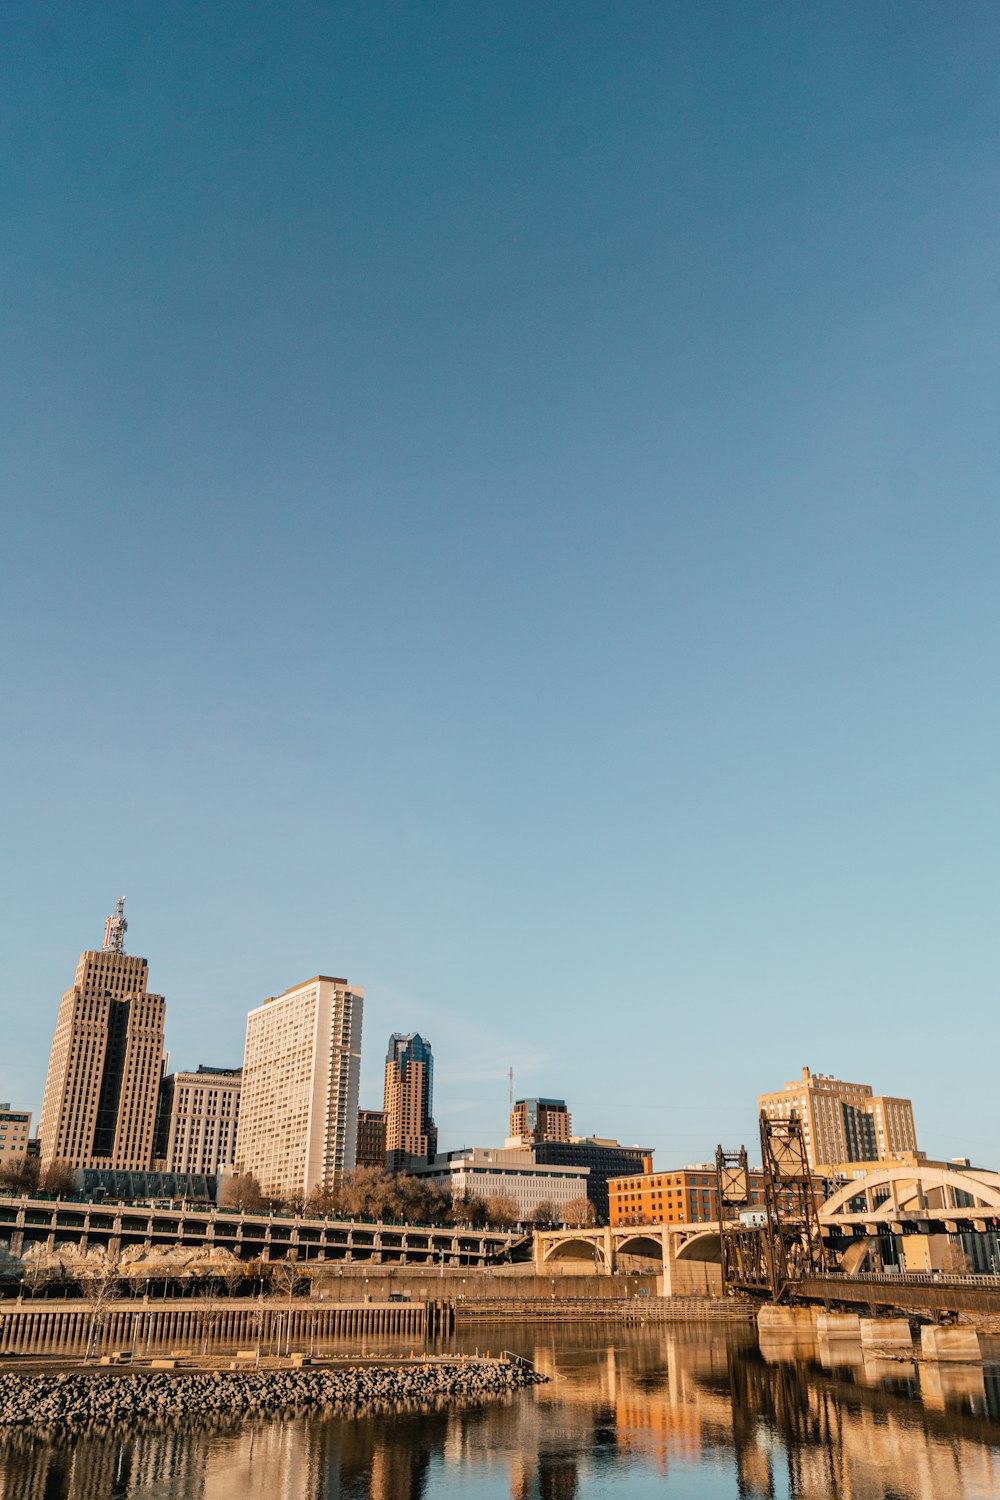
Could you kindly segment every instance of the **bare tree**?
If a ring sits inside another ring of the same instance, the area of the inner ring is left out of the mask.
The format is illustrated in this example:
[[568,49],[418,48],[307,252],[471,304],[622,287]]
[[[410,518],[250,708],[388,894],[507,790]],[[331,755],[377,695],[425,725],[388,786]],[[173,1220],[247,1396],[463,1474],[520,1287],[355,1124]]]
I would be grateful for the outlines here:
[[285,1258],[269,1263],[267,1271],[274,1296],[284,1296],[290,1303],[296,1294],[309,1285],[310,1275],[298,1261],[286,1256]]
[[588,1198],[582,1196],[571,1200],[562,1206],[561,1215],[563,1224],[568,1227],[590,1227],[596,1223],[596,1212],[593,1205]]
[[485,1200],[480,1197],[466,1194],[464,1197],[453,1200],[448,1215],[449,1222],[460,1225],[466,1225],[472,1228],[482,1228],[487,1223],[487,1206]]
[[32,1297],[38,1296],[47,1286],[59,1277],[62,1267],[54,1263],[51,1256],[41,1245],[34,1245],[28,1251],[22,1260],[22,1292],[25,1288]]
[[519,1213],[517,1205],[513,1199],[505,1194],[494,1194],[486,1200],[486,1214],[488,1223],[500,1227],[510,1227],[516,1224],[519,1218]]
[[241,1282],[245,1280],[247,1275],[247,1265],[231,1252],[226,1251],[222,1260],[218,1262],[217,1273],[220,1287],[228,1298],[232,1298]]
[[220,1194],[219,1207],[235,1208],[248,1212],[260,1212],[264,1207],[264,1199],[259,1183],[252,1173],[242,1173],[231,1178],[225,1182]]
[[546,1199],[539,1202],[533,1214],[533,1223],[540,1228],[552,1227],[557,1221],[555,1204],[550,1200]]
[[46,1194],[54,1197],[65,1196],[73,1193],[75,1186],[75,1175],[72,1169],[64,1162],[60,1160],[53,1160],[41,1175],[39,1182],[39,1189]]
[[92,1251],[80,1261],[76,1269],[76,1277],[91,1308],[91,1314],[85,1359],[89,1359],[96,1351],[98,1339],[108,1306],[120,1295],[123,1285],[120,1264],[106,1257],[102,1252]]
[[324,1186],[319,1186],[314,1189],[305,1202],[304,1211],[307,1215],[318,1217],[333,1217],[340,1211],[340,1195],[335,1188]]
[[40,1164],[37,1158],[23,1155],[0,1163],[0,1191],[9,1192],[16,1194],[32,1193],[38,1188]]

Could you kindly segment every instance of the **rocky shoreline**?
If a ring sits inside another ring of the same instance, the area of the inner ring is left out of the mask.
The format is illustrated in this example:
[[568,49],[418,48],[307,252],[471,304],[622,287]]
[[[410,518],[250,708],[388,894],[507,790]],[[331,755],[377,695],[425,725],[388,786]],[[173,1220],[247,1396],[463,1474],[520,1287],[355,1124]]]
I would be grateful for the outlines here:
[[339,1414],[358,1414],[406,1406],[496,1399],[546,1379],[528,1367],[503,1360],[470,1360],[444,1364],[436,1362],[367,1368],[184,1372],[145,1372],[37,1375],[10,1373],[0,1376],[0,1430],[70,1428],[90,1425],[268,1415],[293,1409],[304,1413],[329,1410]]

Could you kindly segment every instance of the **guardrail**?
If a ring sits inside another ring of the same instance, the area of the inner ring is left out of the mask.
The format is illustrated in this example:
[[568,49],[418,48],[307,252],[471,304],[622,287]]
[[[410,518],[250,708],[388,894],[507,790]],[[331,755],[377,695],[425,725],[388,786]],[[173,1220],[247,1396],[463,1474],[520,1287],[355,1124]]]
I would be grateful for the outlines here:
[[991,1273],[971,1274],[961,1274],[925,1272],[862,1272],[837,1278],[847,1282],[867,1282],[890,1285],[957,1285],[973,1287],[1000,1287],[1000,1274]]

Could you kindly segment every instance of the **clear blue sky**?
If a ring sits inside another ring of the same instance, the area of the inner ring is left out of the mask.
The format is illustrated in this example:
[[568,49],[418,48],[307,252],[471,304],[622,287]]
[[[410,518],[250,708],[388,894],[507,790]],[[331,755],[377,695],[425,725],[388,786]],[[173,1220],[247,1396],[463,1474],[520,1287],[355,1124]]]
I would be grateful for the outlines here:
[[166,997],[172,1064],[239,1063],[247,1008],[319,970],[367,987],[363,1103],[378,1104],[387,1033],[417,1028],[433,1040],[441,1143],[494,1143],[505,1133],[509,1065],[519,1093],[566,1096],[578,1129],[654,1146],[666,1166],[753,1138],[756,1095],[812,1066],[914,1097],[922,1146],[1000,1167],[997,1091],[1000,558],[1000,13],[990,3],[477,3],[37,3],[4,13],[0,359],[3,846],[0,1095],[38,1110],[57,1002],[120,892],[128,894],[129,941]]

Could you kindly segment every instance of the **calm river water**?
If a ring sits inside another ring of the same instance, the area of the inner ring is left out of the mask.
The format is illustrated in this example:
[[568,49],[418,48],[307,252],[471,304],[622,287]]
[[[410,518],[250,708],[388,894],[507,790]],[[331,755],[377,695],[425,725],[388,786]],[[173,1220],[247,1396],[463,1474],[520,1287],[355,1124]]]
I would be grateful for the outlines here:
[[227,1429],[84,1433],[66,1441],[44,1442],[23,1436],[0,1440],[0,1500],[331,1500],[438,1500],[595,1500],[599,1497],[672,1497],[676,1500],[938,1500],[1000,1500],[1000,1370],[861,1363],[860,1350],[762,1348],[750,1330],[691,1324],[626,1329],[601,1325],[553,1328],[521,1324],[460,1334],[451,1347],[509,1348],[530,1356],[552,1380],[499,1404],[470,1409],[349,1420],[325,1417],[262,1420]]

